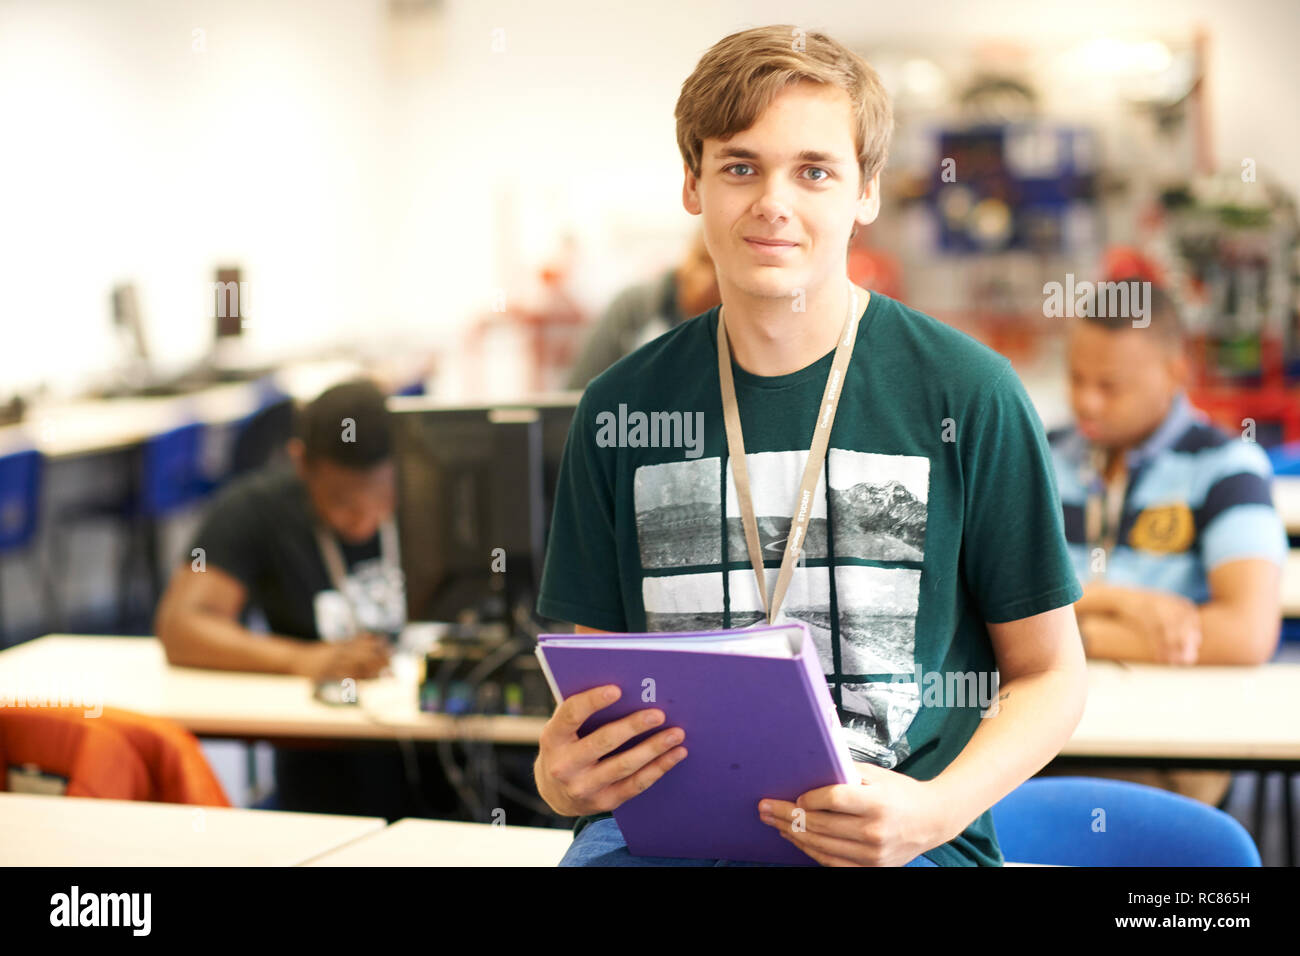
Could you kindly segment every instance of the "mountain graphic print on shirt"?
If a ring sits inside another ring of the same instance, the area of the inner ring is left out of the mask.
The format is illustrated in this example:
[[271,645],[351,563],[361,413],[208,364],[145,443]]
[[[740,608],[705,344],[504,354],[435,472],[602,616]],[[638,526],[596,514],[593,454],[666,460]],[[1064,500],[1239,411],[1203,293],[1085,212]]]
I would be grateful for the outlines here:
[[[809,626],[854,758],[892,768],[909,753],[906,731],[920,708],[920,692],[913,670],[919,582],[924,555],[929,459],[917,456],[870,454],[831,447],[815,493],[803,553],[794,570],[777,622],[800,620]],[[766,622],[752,568],[729,571],[724,582],[722,518],[726,500],[725,545],[731,561],[748,556],[731,463],[726,464],[724,497],[722,458],[639,466],[634,477],[636,527],[644,576],[642,590],[648,631],[685,631],[751,627]],[[773,589],[792,523],[791,515],[807,457],[807,450],[746,454],[761,553],[778,566],[764,570]],[[842,555],[872,564],[846,564],[835,560]]]

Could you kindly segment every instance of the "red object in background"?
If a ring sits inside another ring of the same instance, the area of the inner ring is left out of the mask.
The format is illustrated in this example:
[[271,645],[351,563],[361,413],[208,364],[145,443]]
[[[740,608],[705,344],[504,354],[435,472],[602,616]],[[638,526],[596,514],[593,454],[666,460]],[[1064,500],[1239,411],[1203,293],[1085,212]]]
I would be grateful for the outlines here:
[[896,300],[902,300],[901,267],[897,258],[879,249],[855,246],[850,249],[848,256],[848,271],[850,280],[869,291],[874,290]]
[[1134,277],[1160,287],[1165,288],[1165,271],[1157,262],[1134,247],[1128,246],[1114,246],[1107,250],[1103,257],[1102,272],[1104,281],[1115,281]]
[[1251,419],[1257,426],[1281,426],[1283,444],[1300,441],[1300,387],[1287,387],[1281,344],[1275,337],[1263,337],[1260,342],[1260,385],[1237,385],[1215,373],[1215,364],[1209,355],[1211,346],[1202,335],[1189,340],[1189,351],[1198,382],[1188,391],[1192,404],[1206,413],[1214,423],[1231,432],[1241,432],[1243,419]]
[[508,306],[503,312],[486,314],[472,325],[468,340],[469,358],[478,381],[483,381],[483,348],[488,334],[495,329],[505,327],[519,330],[526,341],[529,358],[528,379],[524,391],[535,394],[550,390],[553,381],[573,364],[589,319],[564,288],[565,275],[559,268],[545,267],[538,272],[542,288],[542,302],[535,306]]
[[1263,426],[1280,425],[1282,432],[1282,444],[1300,441],[1300,391],[1275,388],[1246,388],[1221,386],[1195,389],[1188,395],[1192,404],[1206,413],[1213,423],[1232,433],[1242,433],[1244,419],[1252,419],[1257,429]]

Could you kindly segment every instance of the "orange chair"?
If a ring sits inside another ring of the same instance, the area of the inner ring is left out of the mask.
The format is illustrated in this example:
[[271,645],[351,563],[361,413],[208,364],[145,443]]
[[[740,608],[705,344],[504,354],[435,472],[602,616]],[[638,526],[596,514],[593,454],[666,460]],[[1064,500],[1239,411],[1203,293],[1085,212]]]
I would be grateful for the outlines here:
[[0,790],[8,790],[9,768],[35,768],[44,774],[66,780],[64,795],[227,807],[231,805],[194,736],[171,721],[106,707],[98,717],[86,716],[84,707],[50,707],[25,709],[3,708],[0,714]]

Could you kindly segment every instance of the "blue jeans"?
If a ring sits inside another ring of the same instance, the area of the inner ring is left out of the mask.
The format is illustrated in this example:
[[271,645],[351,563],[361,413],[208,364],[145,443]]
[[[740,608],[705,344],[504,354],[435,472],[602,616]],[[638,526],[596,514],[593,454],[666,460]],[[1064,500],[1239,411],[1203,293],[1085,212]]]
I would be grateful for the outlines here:
[[[640,857],[631,855],[616,821],[612,818],[604,818],[589,823],[574,840],[558,865],[563,866],[777,866],[782,864],[744,862],[722,860],[658,857]],[[921,854],[905,866],[938,866],[934,862]]]

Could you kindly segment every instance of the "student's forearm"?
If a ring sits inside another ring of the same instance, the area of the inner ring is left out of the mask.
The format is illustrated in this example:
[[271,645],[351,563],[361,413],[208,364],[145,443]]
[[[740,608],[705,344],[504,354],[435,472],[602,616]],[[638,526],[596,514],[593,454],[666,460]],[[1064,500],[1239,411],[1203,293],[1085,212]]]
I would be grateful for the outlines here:
[[1198,607],[1201,630],[1201,643],[1196,663],[1204,665],[1256,665],[1266,663],[1275,653],[1280,631],[1280,617],[1263,619],[1258,615],[1253,616],[1236,605],[1220,602],[1211,602]]
[[292,638],[255,634],[234,621],[215,615],[197,612],[176,615],[158,629],[170,663],[179,666],[272,673],[303,673],[303,660],[308,644]]
[[1091,581],[1084,585],[1084,596],[1075,603],[1075,610],[1087,657],[1100,659],[1123,660],[1151,660],[1151,652],[1142,636],[1132,623],[1130,613],[1133,601],[1140,598],[1141,592],[1134,589],[1114,586],[1101,581]]
[[1043,767],[1058,754],[1073,733],[1081,717],[1086,697],[1087,673],[1082,667],[1079,671],[1051,670],[1015,679],[999,687],[997,713],[981,719],[978,727],[960,754],[931,783],[939,788],[943,803],[951,808],[948,830],[950,839],[960,833],[969,823]]
[[[1201,639],[1195,663],[1202,665],[1256,665],[1268,661],[1276,650],[1281,620],[1259,620],[1236,605],[1220,602],[1211,602],[1198,607]],[[1079,624],[1087,655],[1091,659],[1125,660],[1139,662],[1160,662],[1153,646],[1127,618],[1117,614],[1079,613]]]
[[1155,662],[1155,657],[1149,643],[1126,618],[1113,614],[1093,613],[1087,615],[1079,614],[1079,626],[1087,657],[1091,659],[1121,660]]
[[1141,597],[1141,590],[1111,585],[1101,581],[1089,581],[1084,585],[1082,598],[1074,604],[1076,613],[1082,621],[1084,615],[1100,614],[1105,615],[1122,615],[1127,614],[1132,601]]

